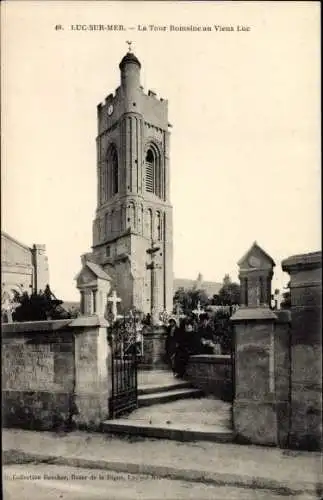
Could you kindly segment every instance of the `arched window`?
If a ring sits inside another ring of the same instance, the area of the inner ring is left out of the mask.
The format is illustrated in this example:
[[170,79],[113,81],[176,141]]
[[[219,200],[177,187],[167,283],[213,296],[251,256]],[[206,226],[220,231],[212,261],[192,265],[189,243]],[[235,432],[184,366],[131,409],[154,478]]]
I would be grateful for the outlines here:
[[101,166],[101,200],[103,204],[107,199],[108,193],[107,188],[108,190],[107,171],[108,166],[106,160]]
[[109,213],[106,213],[104,217],[104,229],[105,237],[107,237],[109,233],[109,229],[108,225],[109,219]]
[[107,158],[108,175],[107,176],[107,188],[108,198],[116,194],[119,190],[119,175],[118,160],[118,156],[116,148],[113,143],[109,148]]
[[107,234],[110,235],[111,235],[112,231],[112,216],[114,215],[109,212],[108,214],[107,221]]
[[155,230],[156,238],[159,242],[160,241],[163,239],[162,236],[162,221],[161,214],[158,210],[156,213],[156,218],[155,222],[156,226]]
[[116,229],[116,223],[115,210],[112,210],[111,213],[111,233],[114,233]]
[[153,239],[153,214],[151,209],[149,208],[145,213],[145,236],[150,239]]
[[99,195],[99,200],[100,204],[104,203],[105,200],[104,195],[104,175],[105,165],[103,164],[102,163],[99,167],[100,185],[99,190],[100,188]]
[[154,193],[154,182],[155,160],[154,155],[152,149],[148,149],[146,156],[146,163],[145,161],[146,167],[146,191],[149,192]]
[[142,203],[140,207],[139,217],[138,221],[140,230],[140,234],[144,235],[144,208]]
[[126,219],[126,205],[124,204],[122,205],[121,206],[121,220],[120,225],[121,231],[123,231],[127,228]]
[[97,220],[97,234],[99,241],[102,239],[102,222],[100,218],[98,219]]
[[127,227],[132,229],[133,231],[136,227],[136,210],[134,202],[131,201],[127,207]]
[[158,150],[154,145],[150,145],[146,152],[145,161],[145,187],[146,191],[154,194],[161,198],[162,189],[161,164],[160,154]]
[[119,179],[118,162],[117,153],[115,149],[114,150],[112,158],[112,194],[114,194],[118,193],[119,187]]

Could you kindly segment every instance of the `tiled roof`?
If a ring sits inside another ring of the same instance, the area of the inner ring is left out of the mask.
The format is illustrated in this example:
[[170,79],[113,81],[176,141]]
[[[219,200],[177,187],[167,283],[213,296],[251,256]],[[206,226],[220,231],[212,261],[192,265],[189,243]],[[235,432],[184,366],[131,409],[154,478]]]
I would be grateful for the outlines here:
[[99,278],[111,281],[111,279],[107,273],[98,265],[90,261],[87,261],[86,264],[93,273]]

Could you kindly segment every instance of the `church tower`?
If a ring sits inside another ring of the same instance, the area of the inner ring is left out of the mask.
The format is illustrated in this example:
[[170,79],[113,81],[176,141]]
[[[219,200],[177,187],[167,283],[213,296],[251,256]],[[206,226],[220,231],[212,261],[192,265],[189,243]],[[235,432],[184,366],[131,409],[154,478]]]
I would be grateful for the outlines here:
[[151,304],[151,272],[147,267],[151,258],[147,252],[153,243],[160,248],[154,258],[157,265],[156,274],[157,304],[158,310],[172,312],[173,290],[172,209],[170,202],[169,141],[168,102],[151,91],[146,94],[140,82],[141,64],[129,47],[129,52],[124,56],[119,65],[120,71],[120,85],[113,94],[109,94],[103,104],[99,104],[97,108],[98,131],[97,140],[97,205],[95,218],[93,224],[93,242],[91,260],[100,265],[112,280],[112,285],[122,300],[121,305],[122,309],[136,308],[146,313],[150,312]]

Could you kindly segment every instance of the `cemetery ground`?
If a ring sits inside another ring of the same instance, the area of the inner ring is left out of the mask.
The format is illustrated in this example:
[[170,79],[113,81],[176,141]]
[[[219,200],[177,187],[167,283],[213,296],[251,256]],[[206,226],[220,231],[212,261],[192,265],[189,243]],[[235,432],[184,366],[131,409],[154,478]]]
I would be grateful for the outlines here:
[[[122,437],[110,434],[75,431],[67,433],[30,431],[14,429],[3,429],[3,443],[4,483],[5,499],[18,498],[53,499],[96,498],[135,499],[143,498],[149,500],[165,498],[229,499],[269,499],[290,498],[307,500],[322,498],[321,471],[322,465],[320,453],[285,450],[268,447],[218,443],[201,441],[187,442],[131,436]],[[23,475],[33,477],[24,479]]]

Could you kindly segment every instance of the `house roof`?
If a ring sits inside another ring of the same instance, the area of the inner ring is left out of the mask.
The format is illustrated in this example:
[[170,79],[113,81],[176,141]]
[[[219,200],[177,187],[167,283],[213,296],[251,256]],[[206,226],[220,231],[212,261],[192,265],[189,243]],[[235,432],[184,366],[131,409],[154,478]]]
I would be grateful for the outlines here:
[[[208,296],[211,297],[214,295],[218,294],[220,290],[222,287],[222,283],[216,282],[206,281],[202,281],[200,287],[201,289],[205,291]],[[174,281],[174,289],[175,291],[180,288],[188,289],[192,289],[196,285],[197,281],[196,279],[179,279],[175,278]]]
[[[98,278],[106,280],[111,281],[111,279],[109,275],[98,265],[90,261],[86,261],[85,266],[89,268]],[[84,266],[80,272],[79,272],[75,278],[76,279],[78,279],[84,268]]]
[[1,237],[3,237],[12,241],[12,242],[25,249],[31,251],[31,247],[28,246],[22,243],[11,236],[7,233],[3,231],[1,231]]
[[109,275],[98,265],[90,261],[87,261],[86,264],[93,273],[99,278],[111,281],[111,279]]
[[238,262],[238,266],[240,266],[248,257],[254,250],[258,250],[261,253],[270,261],[273,266],[275,266],[275,263],[271,256],[264,251],[258,244],[256,241],[255,241],[250,248],[243,256]]

